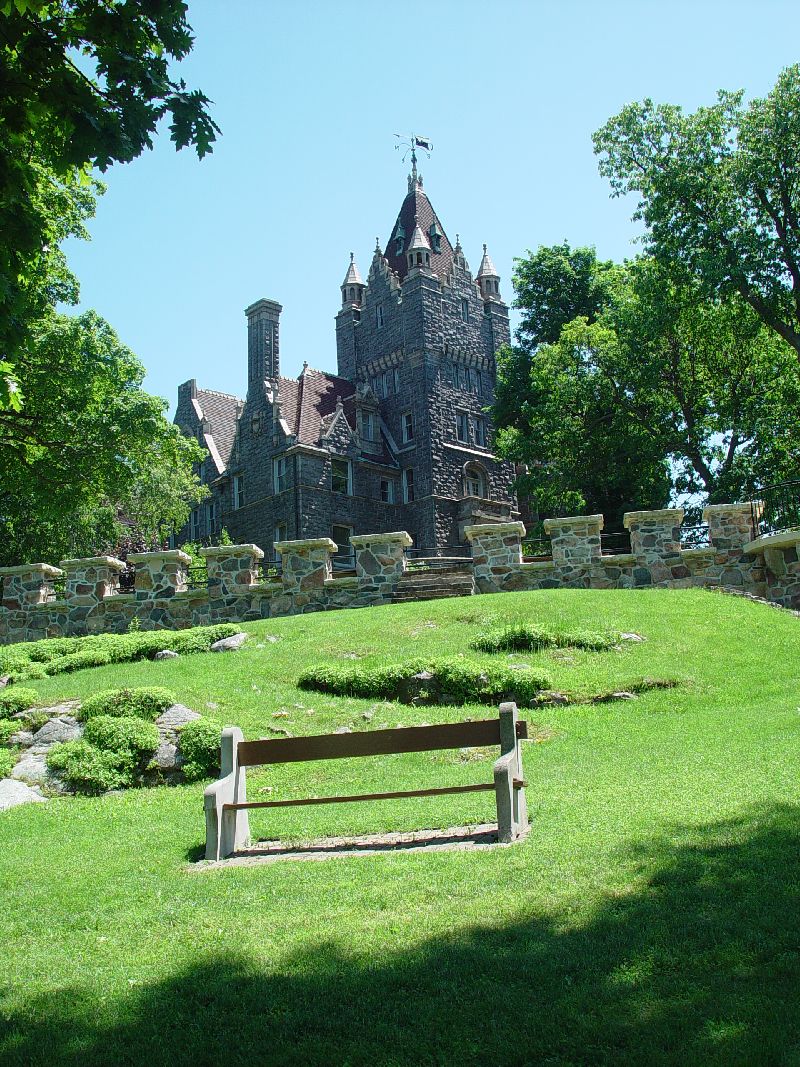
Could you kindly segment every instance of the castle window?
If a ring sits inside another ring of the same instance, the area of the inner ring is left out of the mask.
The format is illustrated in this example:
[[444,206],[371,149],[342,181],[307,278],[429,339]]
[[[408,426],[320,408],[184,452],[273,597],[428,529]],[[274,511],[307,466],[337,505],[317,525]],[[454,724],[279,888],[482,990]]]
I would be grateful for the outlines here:
[[200,508],[194,508],[191,513],[191,522],[190,526],[191,534],[191,540],[196,541],[200,535]]
[[376,308],[376,327],[379,329],[383,328],[384,324],[384,311],[383,306],[379,304]]
[[217,517],[216,502],[211,502],[206,505],[207,517],[208,532],[213,534],[217,532]]
[[395,394],[399,393],[400,389],[400,372],[398,366],[393,369],[393,382],[394,390]]
[[243,507],[245,503],[245,498],[244,475],[235,475],[233,479],[233,503],[234,509],[239,509]]
[[352,470],[350,462],[345,459],[334,458],[331,462],[331,488],[333,492],[341,493],[347,495],[352,495]]
[[402,473],[402,485],[403,499],[404,503],[409,503],[414,501],[414,471],[410,468],[405,468]]
[[482,473],[479,468],[472,466],[468,466],[465,472],[465,483],[466,495],[474,497],[486,498],[485,485],[485,480]]
[[453,363],[453,384],[456,389],[461,388],[462,381],[461,368],[457,363]]
[[375,415],[371,412],[361,411],[361,434],[364,440],[373,442],[376,438],[375,427]]
[[411,443],[414,439],[414,430],[413,417],[411,412],[404,412],[401,417],[402,439],[403,443]]
[[381,478],[380,483],[380,496],[382,502],[391,504],[394,503],[394,484],[393,480],[386,478]]
[[354,566],[353,551],[349,541],[352,534],[352,527],[341,525],[333,525],[331,531],[332,539],[337,546],[337,550],[332,559],[332,564],[334,568],[345,568]]
[[486,448],[487,446],[486,419],[477,415],[474,419],[474,441],[476,446],[482,448]]
[[469,307],[469,300],[465,297],[461,299],[461,317],[464,322],[470,322]]
[[389,388],[390,376],[388,371],[384,371],[381,376],[381,397],[385,399],[389,396]]
[[458,442],[468,443],[469,439],[469,415],[465,412],[456,412],[456,434]]
[[280,493],[287,489],[287,479],[286,456],[273,459],[273,471],[274,493]]
[[287,527],[285,523],[281,523],[274,526],[273,539],[273,544],[285,541],[287,540]]

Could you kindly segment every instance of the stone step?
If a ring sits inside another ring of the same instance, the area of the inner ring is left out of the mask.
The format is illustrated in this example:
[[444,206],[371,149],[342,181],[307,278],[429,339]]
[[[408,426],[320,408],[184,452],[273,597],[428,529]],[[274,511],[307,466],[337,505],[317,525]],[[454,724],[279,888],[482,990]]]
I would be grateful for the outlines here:
[[462,589],[456,590],[449,589],[447,590],[431,590],[423,592],[414,593],[394,594],[392,598],[392,603],[418,602],[431,600],[453,598],[473,595],[473,590]]
[[431,571],[423,572],[405,573],[398,581],[398,586],[425,584],[448,584],[452,582],[473,582],[473,572],[450,572],[444,573]]

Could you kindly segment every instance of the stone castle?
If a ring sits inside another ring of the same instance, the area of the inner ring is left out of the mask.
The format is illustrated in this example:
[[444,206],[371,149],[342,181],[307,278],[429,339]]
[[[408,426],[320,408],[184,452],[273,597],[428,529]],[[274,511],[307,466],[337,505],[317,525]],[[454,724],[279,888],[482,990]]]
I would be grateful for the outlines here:
[[458,238],[454,247],[428,197],[414,160],[406,195],[383,251],[378,242],[365,282],[352,256],[341,289],[341,307],[336,316],[337,375],[305,366],[297,380],[280,376],[278,302],[261,298],[246,309],[248,328],[248,386],[246,398],[199,388],[193,379],[180,386],[175,422],[208,451],[199,473],[212,492],[173,541],[213,540],[224,527],[235,543],[270,544],[329,536],[342,557],[349,556],[351,535],[406,530],[422,550],[430,552],[464,544],[467,525],[517,519],[513,466],[495,457],[489,409],[494,399],[497,348],[510,339],[508,309],[500,294],[500,279],[485,248],[477,275],[471,273]]

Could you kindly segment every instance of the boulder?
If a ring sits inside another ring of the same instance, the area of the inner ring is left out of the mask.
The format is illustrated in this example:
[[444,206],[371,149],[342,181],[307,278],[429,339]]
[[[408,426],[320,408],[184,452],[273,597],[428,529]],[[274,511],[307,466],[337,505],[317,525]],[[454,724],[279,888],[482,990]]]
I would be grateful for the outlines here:
[[15,779],[1,779],[0,784],[0,812],[24,804],[45,802],[46,798],[42,796],[23,782]]
[[0,678],[0,688],[6,687],[9,683],[11,679],[9,675],[5,675]]
[[46,764],[45,754],[36,754],[27,752],[11,771],[11,778],[32,785],[49,785],[50,774]]
[[244,643],[247,640],[248,634],[241,632],[219,640],[213,643],[209,649],[213,652],[222,652],[238,650]]
[[160,770],[165,771],[170,771],[176,769],[180,761],[177,746],[169,741],[162,741],[153,757],[153,761]]
[[75,719],[68,715],[62,715],[57,718],[51,719],[33,734],[32,745],[40,749],[48,748],[57,743],[75,740],[81,736],[83,729]]
[[198,713],[181,704],[174,704],[163,712],[155,721],[155,725],[161,730],[176,730],[201,717]]
[[160,651],[155,654],[154,659],[157,660],[166,660],[170,659],[179,658],[179,653],[169,649],[165,649]]
[[20,730],[10,736],[8,740],[9,744],[27,748],[33,745],[33,735],[30,731]]

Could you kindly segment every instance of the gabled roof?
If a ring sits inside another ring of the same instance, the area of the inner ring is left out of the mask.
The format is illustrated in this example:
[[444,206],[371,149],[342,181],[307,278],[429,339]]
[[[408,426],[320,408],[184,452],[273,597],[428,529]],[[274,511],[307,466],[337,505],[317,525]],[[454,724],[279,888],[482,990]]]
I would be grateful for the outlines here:
[[[207,437],[212,437],[215,448],[224,467],[228,465],[235,438],[238,416],[244,401],[234,395],[211,390],[198,389],[194,398],[200,409],[199,417],[207,419],[208,425]],[[215,449],[210,448],[212,455]]]
[[[402,280],[408,272],[406,253],[410,247],[409,243],[415,231],[415,218],[427,239],[431,225],[435,221],[441,236],[441,252],[431,251],[431,269],[443,278],[450,273],[453,261],[453,248],[433,207],[423,189],[420,180],[412,181],[412,187],[404,200],[386,245],[384,255],[391,268]],[[399,226],[405,235],[404,251],[397,256],[395,237]]]

